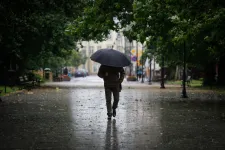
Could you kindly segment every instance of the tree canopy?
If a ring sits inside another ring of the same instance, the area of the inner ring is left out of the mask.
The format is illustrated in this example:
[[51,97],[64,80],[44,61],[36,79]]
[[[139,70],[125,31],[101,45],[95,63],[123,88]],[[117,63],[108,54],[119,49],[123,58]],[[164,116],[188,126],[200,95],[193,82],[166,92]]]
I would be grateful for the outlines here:
[[[19,1],[14,0],[10,1],[6,0],[0,3],[1,20],[0,37],[0,47],[2,52],[0,58],[7,66],[14,61],[18,64],[26,66],[28,61],[32,58],[38,59],[34,63],[44,64],[43,59],[51,56],[58,57],[64,57],[70,55],[78,41],[87,41],[92,40],[99,41],[104,40],[110,32],[110,30],[123,31],[124,34],[130,41],[137,40],[142,43],[146,43],[147,47],[155,47],[151,52],[159,61],[164,56],[167,65],[178,65],[182,63],[183,59],[184,42],[187,50],[187,61],[189,65],[195,66],[200,65],[207,68],[208,64],[218,64],[222,69],[225,64],[224,60],[225,56],[225,28],[223,27],[225,22],[225,2],[222,0],[201,0],[197,1],[189,0],[123,0],[109,1],[97,0],[93,1],[89,0],[51,0],[47,1],[41,0]],[[219,77],[225,76],[225,72],[219,69]]]
[[208,64],[217,63],[222,64],[222,61],[225,55],[224,46],[225,28],[223,28],[225,21],[225,2],[222,0],[214,0],[210,1],[206,0],[195,1],[185,0],[135,0],[109,1],[95,0],[97,1],[92,1],[86,6],[82,15],[75,20],[75,24],[70,24],[69,30],[70,30],[72,34],[81,36],[84,39],[88,40],[93,39],[97,40],[102,39],[109,33],[109,30],[122,30],[124,34],[130,41],[137,40],[142,43],[147,43],[147,47],[155,46],[154,53],[155,57],[159,59],[163,55],[168,65],[178,65],[182,63],[183,59],[184,42],[187,50],[187,63],[193,66],[201,65],[207,67]]
[[49,1],[41,0],[18,1],[16,0],[5,0],[0,3],[0,10],[1,14],[0,17],[1,21],[0,26],[0,46],[1,52],[0,59],[8,69],[11,64],[17,64],[20,68],[24,68],[32,66],[33,67],[43,67],[45,61],[52,56],[56,57],[65,57],[71,54],[76,48],[76,43],[79,39],[79,37],[69,35],[65,34],[65,30],[70,22],[77,18],[82,11],[85,5],[85,1],[79,0],[47,0]]

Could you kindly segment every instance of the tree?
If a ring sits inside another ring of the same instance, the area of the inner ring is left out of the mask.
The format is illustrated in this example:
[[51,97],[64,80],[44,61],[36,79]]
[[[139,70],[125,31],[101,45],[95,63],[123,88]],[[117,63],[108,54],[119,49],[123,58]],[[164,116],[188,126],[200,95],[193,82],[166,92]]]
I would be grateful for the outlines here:
[[[195,66],[205,67],[207,73],[207,67],[210,65],[213,69],[214,64],[219,64],[219,77],[220,83],[225,83],[225,77],[224,79],[225,72],[223,68],[225,65],[223,59],[225,55],[224,49],[225,45],[225,39],[224,35],[225,30],[223,26],[225,22],[225,2],[221,0],[215,1],[210,1],[204,0],[200,1],[176,0],[124,0],[117,2],[97,0],[95,1],[89,1],[81,16],[76,19],[73,24],[70,24],[68,31],[73,35],[81,37],[82,40],[102,40],[109,32],[109,30],[119,30],[123,29],[124,35],[130,40],[137,40],[142,43],[145,42],[156,47],[154,54],[157,60],[164,59],[168,65],[174,65],[174,66],[182,64],[183,60],[183,54],[184,44],[185,42],[186,56],[188,65]],[[213,78],[213,74],[212,72],[209,78]]]
[[71,56],[69,58],[67,62],[67,65],[75,66],[77,68],[79,65],[84,64],[85,64],[87,57],[83,56],[82,53],[75,51],[73,51]]
[[[62,56],[62,51],[69,51],[75,48],[75,45],[79,38],[65,34],[65,30],[70,22],[80,15],[82,9],[84,8],[86,1],[78,0],[77,1],[71,0],[51,0],[47,1],[43,0],[39,0],[19,1],[14,0],[10,1],[2,1],[0,4],[0,12],[5,15],[0,15],[1,22],[0,25],[0,44],[1,54],[0,59],[4,64],[9,69],[12,63],[14,64],[13,70],[15,68],[15,64],[19,65],[20,70],[24,68],[28,67],[28,62],[34,59],[38,58],[41,63],[42,56],[49,57],[53,54],[60,57]],[[33,61],[36,68],[39,64],[34,63],[38,61]]]
[[101,41],[105,39],[108,35],[111,29],[117,31],[132,20],[133,15],[132,14],[132,8],[133,0],[123,0],[115,2],[113,1],[107,1],[97,0],[95,1],[88,1],[88,2],[84,10],[77,19],[76,19],[71,23],[67,29],[67,33],[72,35],[75,36],[80,37],[80,40],[88,41],[90,40]]

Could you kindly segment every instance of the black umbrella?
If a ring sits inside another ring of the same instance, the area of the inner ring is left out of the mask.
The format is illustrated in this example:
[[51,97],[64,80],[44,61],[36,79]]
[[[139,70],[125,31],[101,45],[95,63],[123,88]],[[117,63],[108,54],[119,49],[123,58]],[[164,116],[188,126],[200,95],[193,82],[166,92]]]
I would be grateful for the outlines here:
[[125,54],[113,49],[101,49],[92,54],[91,59],[92,60],[99,63],[103,65],[115,67],[123,67],[128,66],[132,63],[130,61]]

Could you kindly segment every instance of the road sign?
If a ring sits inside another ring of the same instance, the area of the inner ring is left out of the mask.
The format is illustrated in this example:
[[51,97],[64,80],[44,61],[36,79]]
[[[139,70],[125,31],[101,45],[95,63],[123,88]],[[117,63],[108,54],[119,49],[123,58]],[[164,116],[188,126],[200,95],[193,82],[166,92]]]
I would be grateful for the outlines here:
[[137,62],[137,57],[135,56],[131,56],[131,60],[135,62],[136,60]]

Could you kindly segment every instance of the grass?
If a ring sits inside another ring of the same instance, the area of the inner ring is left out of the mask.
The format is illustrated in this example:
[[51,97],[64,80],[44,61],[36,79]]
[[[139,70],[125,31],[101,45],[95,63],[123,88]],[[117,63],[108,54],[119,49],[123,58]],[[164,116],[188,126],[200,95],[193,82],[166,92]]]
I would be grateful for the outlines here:
[[1,92],[0,96],[4,96],[3,95],[15,92],[15,91],[19,90],[19,87],[15,87],[11,88],[7,86],[6,89],[6,94],[5,92],[5,86],[0,86],[0,90]]
[[[190,83],[191,87],[201,87],[202,85],[202,81],[198,80],[192,80]],[[166,81],[167,84],[176,85],[182,85],[182,81],[180,80],[172,81],[174,80],[170,80]]]
[[209,90],[211,90],[218,94],[225,94],[225,87],[223,86],[217,86],[213,85],[215,86],[199,86],[201,87],[197,86],[191,88],[196,89]]
[[[225,86],[220,86],[222,87],[218,86],[213,85],[215,86],[202,86],[202,80],[192,80],[190,83],[190,88],[194,89],[207,90],[213,90],[215,93],[220,94],[225,94]],[[176,85],[180,85],[181,87],[182,82],[183,81],[179,80],[174,81],[170,80],[165,82],[167,83],[165,84]]]

